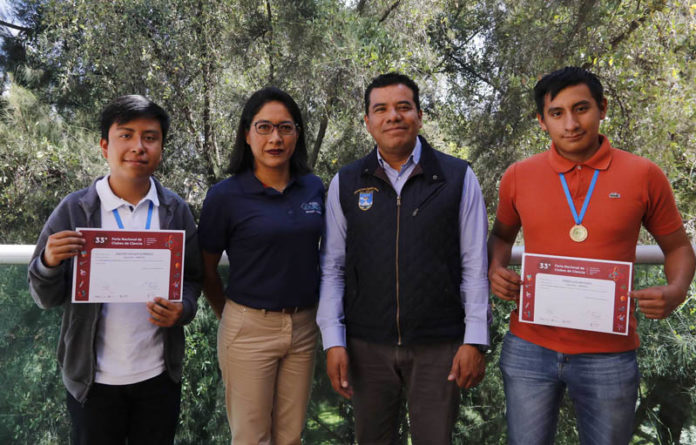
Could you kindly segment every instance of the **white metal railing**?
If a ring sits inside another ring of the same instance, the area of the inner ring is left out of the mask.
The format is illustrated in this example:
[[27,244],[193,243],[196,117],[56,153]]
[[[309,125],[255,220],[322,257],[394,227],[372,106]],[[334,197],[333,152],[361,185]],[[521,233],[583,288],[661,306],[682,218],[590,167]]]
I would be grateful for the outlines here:
[[[635,264],[644,264],[649,265],[664,264],[664,256],[659,246],[657,245],[638,245],[636,248],[636,259]],[[522,254],[524,251],[524,246],[514,246],[512,251],[511,264],[519,265],[521,262]],[[691,245],[696,253],[696,244]]]
[[0,264],[27,264],[29,263],[34,250],[34,245],[18,245],[4,244],[0,246]]
[[[0,244],[0,264],[29,264],[34,251],[35,245],[24,245]],[[227,265],[229,264],[227,256],[224,251],[220,260],[220,265]]]
[[[0,264],[29,264],[35,245],[4,245],[0,244]],[[636,249],[636,264],[662,264],[664,261],[664,257],[658,245],[638,245]],[[519,265],[521,261],[521,257],[524,250],[524,246],[514,246],[512,251],[511,264]],[[227,255],[223,253],[220,263],[222,265],[228,265]],[[696,252],[696,244],[693,245]]]

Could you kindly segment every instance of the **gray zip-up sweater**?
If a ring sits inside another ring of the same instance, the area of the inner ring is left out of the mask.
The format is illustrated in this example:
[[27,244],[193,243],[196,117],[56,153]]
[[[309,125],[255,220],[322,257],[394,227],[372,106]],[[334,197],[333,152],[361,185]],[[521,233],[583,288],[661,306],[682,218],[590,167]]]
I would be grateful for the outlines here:
[[[41,232],[28,271],[28,279],[31,295],[40,308],[49,308],[62,305],[64,309],[57,351],[57,357],[61,368],[63,383],[74,398],[83,403],[94,380],[96,360],[95,341],[102,304],[72,304],[71,298],[73,259],[64,261],[57,267],[48,269],[48,274],[40,272],[39,264],[48,238],[51,234],[65,230],[73,230],[77,227],[101,228],[100,202],[95,185],[99,177],[90,187],[72,193],[65,197],[52,213]],[[160,204],[159,215],[161,229],[186,230],[183,295],[183,313],[177,325],[170,328],[165,328],[164,343],[164,359],[167,372],[173,381],[180,382],[184,352],[184,333],[183,326],[192,320],[197,310],[197,299],[200,293],[203,274],[196,227],[192,214],[183,199],[154,180]]]

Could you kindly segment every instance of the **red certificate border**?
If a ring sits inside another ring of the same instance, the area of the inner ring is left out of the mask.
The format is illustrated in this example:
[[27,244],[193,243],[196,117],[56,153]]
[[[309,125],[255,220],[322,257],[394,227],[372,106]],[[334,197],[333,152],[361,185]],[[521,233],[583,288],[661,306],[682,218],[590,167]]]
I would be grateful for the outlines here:
[[185,230],[148,230],[144,231],[114,230],[90,228],[75,228],[85,237],[85,245],[74,260],[72,301],[76,303],[91,303],[89,296],[89,290],[91,258],[91,253],[94,248],[143,249],[167,249],[171,251],[168,301],[182,301],[182,295],[184,262]]
[[523,284],[520,290],[519,319],[522,322],[535,323],[534,310],[535,306],[534,289],[537,274],[541,273],[551,275],[610,280],[615,282],[614,309],[612,328],[612,333],[622,335],[628,335],[631,303],[628,295],[632,287],[632,278],[633,264],[629,262],[609,261],[593,259],[524,253],[522,260],[522,276]]

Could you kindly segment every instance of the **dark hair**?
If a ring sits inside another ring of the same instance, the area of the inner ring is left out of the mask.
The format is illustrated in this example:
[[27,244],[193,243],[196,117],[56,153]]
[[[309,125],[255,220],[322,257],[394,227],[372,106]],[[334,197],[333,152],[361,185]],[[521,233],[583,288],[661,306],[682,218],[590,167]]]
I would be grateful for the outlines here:
[[298,136],[294,152],[290,159],[290,171],[292,175],[303,175],[311,171],[308,165],[307,154],[304,132],[304,124],[299,107],[289,94],[276,87],[266,87],[253,93],[244,105],[238,127],[228,171],[231,175],[254,169],[254,158],[250,147],[246,141],[246,134],[250,129],[253,118],[266,103],[273,102],[279,102],[283,104],[291,115],[298,129]]
[[596,75],[580,67],[568,66],[567,67],[557,70],[544,76],[537,83],[534,88],[534,96],[538,114],[543,117],[545,97],[549,95],[551,100],[555,99],[559,92],[568,87],[583,84],[587,85],[593,97],[601,109],[604,96],[603,87]]
[[380,88],[395,85],[402,84],[412,90],[415,104],[417,110],[420,111],[419,89],[415,82],[409,77],[403,74],[396,72],[390,72],[388,73],[379,75],[372,80],[366,89],[364,98],[365,108],[365,115],[369,114],[370,96],[371,91],[375,88]]
[[153,118],[159,121],[161,127],[163,143],[166,138],[170,124],[170,118],[167,112],[161,107],[145,97],[141,95],[125,95],[117,98],[106,106],[101,112],[100,119],[101,138],[108,140],[108,134],[109,130],[114,123],[123,124],[139,118]]

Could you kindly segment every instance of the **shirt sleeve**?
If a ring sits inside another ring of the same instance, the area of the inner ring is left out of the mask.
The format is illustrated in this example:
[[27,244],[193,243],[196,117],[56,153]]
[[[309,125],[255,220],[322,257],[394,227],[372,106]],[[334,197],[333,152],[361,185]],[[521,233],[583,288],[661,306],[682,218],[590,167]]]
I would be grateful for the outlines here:
[[647,183],[648,191],[647,209],[643,219],[643,223],[648,231],[654,235],[666,235],[674,232],[683,226],[682,218],[677,208],[673,192],[668,179],[663,172],[657,165],[650,163]]
[[52,213],[42,229],[36,244],[32,259],[28,267],[28,279],[29,289],[33,299],[40,308],[45,309],[59,306],[70,300],[71,296],[72,274],[71,275],[73,259],[63,260],[58,266],[51,268],[44,264],[42,258],[48,238],[52,234],[65,230],[74,230],[73,222],[69,208],[69,200],[73,202],[78,199],[71,195],[64,199]]
[[340,204],[339,193],[339,181],[337,173],[330,183],[326,204],[325,223],[325,235],[322,240],[320,259],[322,273],[319,304],[317,314],[317,323],[321,332],[324,350],[336,346],[346,346],[346,332],[344,320],[343,301],[345,282],[345,252],[347,223]]
[[509,226],[516,226],[521,224],[521,220],[514,203],[516,190],[515,184],[516,182],[515,176],[516,168],[514,164],[508,168],[501,178],[499,189],[499,198],[496,217],[500,222]]
[[201,249],[213,253],[220,253],[226,249],[229,238],[228,232],[229,222],[229,216],[227,210],[231,204],[221,202],[224,197],[219,188],[219,184],[210,189],[204,201],[201,212],[198,228],[198,238]]
[[63,272],[59,266],[53,267],[46,266],[43,261],[43,254],[45,247],[37,257],[36,265],[36,270],[39,275],[46,278],[54,277],[58,275]]
[[184,274],[182,293],[182,298],[183,310],[177,324],[181,326],[190,323],[195,316],[198,309],[198,305],[197,301],[200,295],[203,281],[203,268],[200,250],[197,230],[193,216],[188,205],[182,199],[174,215],[177,215],[172,228],[185,230]]
[[491,313],[489,301],[487,271],[488,267],[486,243],[488,223],[485,204],[479,183],[472,169],[470,167],[465,175],[460,204],[459,220],[460,230],[460,256],[462,275],[460,294],[462,305],[465,311],[465,329],[464,344],[474,344],[489,345],[489,327],[491,320]]

